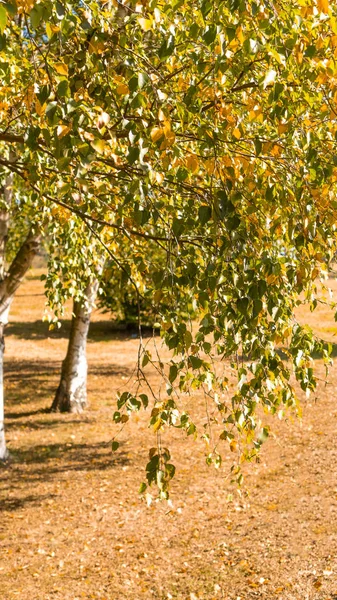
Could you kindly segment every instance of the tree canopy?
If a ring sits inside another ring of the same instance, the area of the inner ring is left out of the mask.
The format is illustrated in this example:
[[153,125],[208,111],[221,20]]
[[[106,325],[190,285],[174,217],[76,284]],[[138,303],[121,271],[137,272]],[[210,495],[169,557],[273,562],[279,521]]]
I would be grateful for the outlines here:
[[[269,432],[260,419],[259,406],[272,413],[298,404],[292,380],[293,372],[305,392],[315,390],[312,352],[319,351],[329,363],[329,348],[295,320],[294,309],[302,301],[317,305],[317,278],[324,278],[336,250],[337,110],[337,8],[327,0],[283,2],[279,0],[179,0],[168,3],[159,1],[20,1],[0,4],[0,70],[2,82],[0,105],[2,116],[0,165],[4,174],[13,172],[16,186],[23,186],[36,207],[36,216],[65,223],[63,235],[68,236],[73,223],[83,223],[133,285],[137,295],[145,295],[154,307],[164,343],[175,353],[169,365],[151,355],[143,343],[139,352],[138,379],[143,385],[120,395],[114,421],[124,423],[132,412],[153,401],[150,423],[157,434],[169,426],[185,428],[188,434],[197,434],[189,415],[178,411],[175,395],[202,389],[216,408],[221,437],[209,449],[207,461],[219,467],[223,448],[240,440],[240,460],[253,458]],[[147,469],[148,484],[157,481],[162,497],[167,495],[167,485],[174,472],[168,450],[159,446],[152,450]],[[146,364],[151,362],[161,371],[166,390],[160,397],[151,389],[146,395]],[[233,393],[228,393],[228,370],[235,369],[238,383]],[[193,327],[192,318],[197,313],[199,323]],[[232,468],[240,481],[239,465]]]

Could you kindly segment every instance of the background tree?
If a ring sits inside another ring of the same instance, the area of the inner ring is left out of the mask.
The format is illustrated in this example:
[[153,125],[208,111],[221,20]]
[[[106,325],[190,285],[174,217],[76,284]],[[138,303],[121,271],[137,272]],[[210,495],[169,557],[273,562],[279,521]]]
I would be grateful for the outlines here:
[[59,317],[63,316],[65,302],[72,298],[73,304],[70,334],[66,356],[62,364],[61,376],[59,385],[50,410],[65,412],[82,412],[87,405],[87,370],[86,345],[90,322],[91,313],[95,303],[106,258],[106,253],[101,244],[87,229],[83,221],[76,218],[65,220],[62,226],[52,218],[49,229],[49,257],[47,275],[44,276],[48,303],[59,326]]
[[[61,380],[51,408],[65,412],[81,412],[87,405],[86,381],[87,377],[86,345],[90,322],[91,312],[98,294],[97,305],[103,310],[113,314],[111,318],[125,321],[139,330],[140,325],[154,326],[157,314],[157,310],[148,294],[148,286],[151,281],[147,265],[144,261],[142,255],[136,256],[134,250],[130,251],[128,244],[123,245],[122,251],[116,246],[115,251],[115,260],[107,259],[108,254],[99,240],[88,231],[83,221],[75,217],[64,222],[62,228],[53,218],[49,228],[49,259],[46,280],[46,291],[49,306],[57,320],[63,316],[65,302],[73,298],[73,307],[70,336],[66,356],[62,366]],[[148,252],[151,257],[151,264],[155,263],[154,251],[158,264],[164,265],[165,254],[149,244]]]
[[80,413],[87,407],[87,368],[86,347],[87,339],[90,323],[91,312],[96,298],[99,284],[99,279],[97,275],[97,278],[89,281],[84,291],[82,300],[74,301],[73,308],[70,333],[67,352],[66,356],[62,364],[61,377],[51,409],[52,411],[71,412]]
[[[103,240],[111,260],[116,259],[114,248],[121,250],[126,241],[141,260],[152,262],[147,250],[149,241],[163,248],[168,258],[164,268],[150,265],[152,298],[158,305],[163,340],[176,355],[169,365],[153,360],[143,345],[139,354],[139,379],[145,384],[144,366],[155,361],[167,386],[164,401],[154,394],[150,424],[157,433],[172,425],[196,432],[187,414],[179,414],[174,394],[203,388],[214,407],[214,419],[222,426],[218,440],[210,445],[207,462],[221,465],[221,448],[240,440],[239,461],[253,458],[268,433],[259,416],[259,406],[272,413],[297,404],[291,372],[309,394],[315,387],[311,354],[320,349],[328,363],[328,349],[294,319],[294,310],[303,297],[314,308],[317,302],[316,277],[324,279],[336,246],[336,181],[335,148],[337,87],[335,82],[336,6],[325,0],[309,1],[296,0],[290,5],[260,0],[149,2],[130,2],[122,15],[115,3],[47,1],[29,7],[19,3],[20,20],[11,16],[17,8],[9,4],[1,6],[3,92],[7,124],[0,138],[20,150],[20,164],[6,163],[7,169],[25,180],[41,206],[58,206],[62,214],[77,215]],[[174,472],[168,453],[158,445],[147,466],[147,482],[157,481],[162,497],[167,495],[167,485]],[[139,387],[120,396],[115,421],[150,401]],[[201,312],[198,327],[193,330],[189,317],[176,314],[176,299]],[[238,377],[235,393],[228,393],[228,363],[219,360],[228,358]],[[292,368],[278,352],[279,346],[287,345]],[[241,479],[238,465],[233,472]]]

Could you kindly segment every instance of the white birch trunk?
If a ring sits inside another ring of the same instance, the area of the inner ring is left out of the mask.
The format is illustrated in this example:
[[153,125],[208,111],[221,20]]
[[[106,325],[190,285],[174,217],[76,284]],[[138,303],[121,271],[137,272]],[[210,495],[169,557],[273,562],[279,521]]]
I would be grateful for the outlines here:
[[80,413],[87,407],[87,368],[86,347],[87,339],[90,323],[91,314],[96,297],[100,281],[96,280],[88,284],[85,293],[85,304],[74,302],[73,309],[73,314],[67,352],[66,356],[62,364],[61,379],[51,409],[53,411]]
[[9,455],[6,448],[4,424],[4,406],[3,363],[5,344],[4,331],[7,324],[10,307],[15,293],[22,281],[25,274],[32,264],[34,258],[38,252],[40,244],[40,236],[39,232],[30,231],[26,240],[22,245],[9,268],[8,272],[6,275],[4,263],[5,259],[5,249],[7,230],[3,225],[5,218],[5,213],[1,211],[0,218],[0,229],[1,233],[0,246],[0,268],[2,271],[2,279],[0,283],[0,461],[6,460]]
[[[4,379],[3,375],[4,369],[4,352],[5,348],[4,333],[4,329],[8,320],[9,306],[8,309],[4,309],[0,315],[0,461],[4,461],[8,459],[9,455],[6,445],[4,422]],[[6,177],[3,193],[6,208],[3,208],[0,212],[0,281],[3,282],[5,277],[5,264],[6,246],[8,237],[9,219],[9,213],[13,194],[12,190],[13,180],[13,174],[11,174]]]

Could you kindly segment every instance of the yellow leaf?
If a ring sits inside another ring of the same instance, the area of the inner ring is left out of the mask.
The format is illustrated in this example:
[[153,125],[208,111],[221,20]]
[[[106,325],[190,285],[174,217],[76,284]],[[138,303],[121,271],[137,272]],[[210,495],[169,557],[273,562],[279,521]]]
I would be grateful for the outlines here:
[[330,18],[330,25],[332,30],[335,35],[337,35],[337,19],[331,15]]
[[241,133],[239,129],[240,128],[235,128],[233,131],[233,135],[238,141],[241,137]]
[[117,93],[117,94],[121,95],[125,95],[129,93],[129,89],[127,85],[124,83],[119,83],[116,89]]
[[64,125],[59,125],[57,128],[57,135],[59,139],[63,138],[71,129],[71,127]]
[[275,144],[272,148],[270,152],[272,156],[276,157],[280,155],[282,153],[282,149],[279,145]]
[[325,73],[320,73],[317,77],[315,81],[319,84],[324,84],[328,79],[328,75]]
[[166,147],[173,144],[175,140],[175,136],[174,132],[171,131],[171,129],[165,133]]
[[88,50],[90,54],[94,53],[101,54],[104,50],[104,43],[103,43],[99,40],[91,39],[88,46]]
[[327,14],[329,10],[329,1],[327,0],[317,0],[317,5],[319,10],[324,13]]
[[236,30],[236,37],[239,41],[242,45],[243,43],[245,38],[242,32],[242,28],[240,25]]
[[193,173],[197,171],[199,166],[199,162],[197,156],[193,154],[190,154],[186,159],[186,167]]
[[24,100],[28,108],[30,109],[32,105],[34,94],[34,88],[31,86],[29,86],[27,90],[25,95]]
[[153,430],[155,432],[157,431],[161,428],[162,424],[162,420],[160,418],[154,423]]
[[163,124],[163,130],[166,137],[171,134],[171,124],[169,120],[165,120]]
[[68,67],[66,64],[62,63],[56,63],[55,62],[54,67],[58,74],[66,76],[68,76]]
[[232,51],[234,51],[239,47],[239,43],[237,39],[235,38],[233,38],[230,42],[227,47],[228,48]]
[[93,141],[92,140],[91,145],[98,154],[103,154],[106,147],[105,141],[101,139],[97,139]]
[[208,174],[211,175],[214,173],[215,165],[215,160],[213,159],[209,159],[205,161],[205,167]]
[[46,108],[46,104],[45,102],[42,106],[41,104],[37,97],[35,104],[35,108],[36,112],[39,116],[42,116],[44,113]]
[[278,132],[280,135],[285,132],[287,131],[288,127],[288,125],[286,124],[279,123],[278,126]]
[[49,40],[50,39],[51,39],[53,35],[53,32],[50,24],[49,23],[48,21],[46,24],[46,32]]
[[156,128],[153,128],[150,134],[152,141],[154,142],[158,141],[162,136],[163,138],[164,132],[163,130],[164,129],[155,127]]
[[158,113],[158,117],[159,121],[166,121],[166,117],[163,111],[162,110],[161,108]]
[[234,440],[233,439],[230,443],[230,449],[232,452],[236,452],[235,451],[237,447],[237,442]]
[[138,22],[141,27],[145,32],[151,29],[152,25],[152,19],[147,19],[142,17],[138,19]]

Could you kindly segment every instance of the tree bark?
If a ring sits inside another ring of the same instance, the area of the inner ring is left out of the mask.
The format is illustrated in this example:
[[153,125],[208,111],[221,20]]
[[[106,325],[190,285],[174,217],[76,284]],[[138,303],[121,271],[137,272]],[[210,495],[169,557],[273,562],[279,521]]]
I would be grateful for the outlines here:
[[81,413],[87,407],[87,369],[86,346],[92,310],[96,297],[99,285],[98,279],[89,283],[85,291],[85,301],[82,303],[74,302],[70,334],[66,356],[62,364],[61,379],[52,405],[51,410],[57,412],[62,412]]
[[0,268],[2,272],[3,278],[0,284],[0,461],[5,461],[8,457],[8,452],[6,448],[4,424],[4,398],[3,375],[3,361],[5,346],[4,331],[7,324],[10,307],[15,293],[22,281],[27,271],[31,266],[34,258],[37,254],[40,246],[40,233],[31,229],[25,241],[20,248],[11,265],[7,274],[4,276],[5,270],[4,264],[5,258],[5,248],[8,231],[8,219],[4,211],[0,213]]
[[[7,176],[3,190],[4,201],[6,206],[0,212],[0,281],[3,281],[5,277],[5,265],[6,247],[8,236],[10,207],[12,202],[13,192],[12,193],[13,179],[13,173]],[[3,321],[1,314],[0,321],[0,461],[4,461],[8,459],[9,455],[6,445],[4,423],[4,397],[3,374],[4,348],[5,350],[4,335],[4,329],[5,325],[1,322]],[[8,318],[8,310],[4,319]]]

